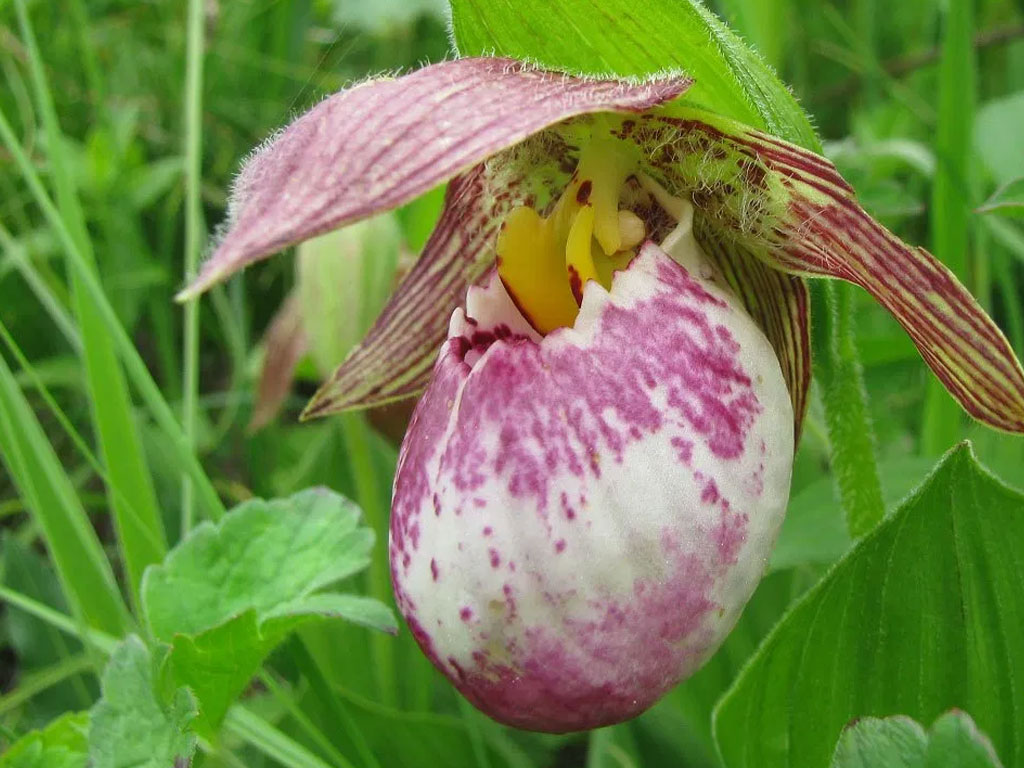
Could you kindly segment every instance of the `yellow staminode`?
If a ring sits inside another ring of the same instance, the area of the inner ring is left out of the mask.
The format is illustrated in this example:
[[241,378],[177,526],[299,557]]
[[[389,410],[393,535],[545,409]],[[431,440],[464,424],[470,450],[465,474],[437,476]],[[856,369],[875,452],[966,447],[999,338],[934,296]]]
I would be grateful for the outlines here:
[[618,209],[622,185],[636,169],[636,160],[619,144],[608,139],[595,139],[583,149],[575,174],[548,216],[544,218],[531,208],[522,207],[512,210],[503,223],[497,242],[498,272],[508,292],[526,318],[537,331],[545,334],[559,327],[571,326],[576,319],[586,282],[594,279],[609,289],[614,271],[625,267],[634,254],[633,250],[645,237],[643,222],[632,212]]

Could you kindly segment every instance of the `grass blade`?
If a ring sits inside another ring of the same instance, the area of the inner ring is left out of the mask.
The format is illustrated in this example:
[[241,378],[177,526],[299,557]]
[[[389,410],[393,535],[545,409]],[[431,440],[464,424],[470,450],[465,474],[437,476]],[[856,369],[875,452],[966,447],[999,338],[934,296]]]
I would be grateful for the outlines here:
[[[971,210],[969,187],[971,135],[975,101],[975,55],[973,47],[974,17],[972,0],[950,0],[945,16],[941,58],[939,67],[938,122],[935,146],[937,165],[932,191],[931,224],[933,253],[972,290],[968,266],[969,231],[968,222]],[[931,378],[928,385],[921,439],[922,452],[926,455],[939,455],[961,438],[963,413],[937,379]]]
[[333,768],[323,761],[307,749],[293,740],[285,734],[240,705],[235,705],[228,713],[224,723],[224,730],[243,740],[287,768]]
[[73,486],[4,359],[0,355],[0,454],[34,519],[42,530],[64,592],[75,611],[90,626],[115,635],[121,634],[128,624],[127,613],[110,566]]
[[[73,303],[82,339],[86,376],[94,425],[110,481],[108,496],[133,600],[145,567],[161,560],[166,550],[165,537],[152,482],[134,419],[130,397],[114,347],[99,311],[74,271],[70,269]],[[16,0],[15,6],[29,59],[33,85],[44,129],[59,211],[84,259],[86,268],[94,270],[95,266],[83,212],[77,197],[54,104],[46,78],[41,57],[23,0]],[[135,513],[129,514],[125,501]]]
[[77,246],[59,212],[48,195],[31,162],[16,137],[4,113],[0,109],[0,138],[20,171],[32,194],[51,227],[60,245],[70,257],[67,265],[76,275],[94,303],[116,347],[127,372],[154,419],[174,449],[173,454],[181,466],[191,477],[204,507],[212,518],[217,519],[224,514],[224,507],[212,484],[191,449],[180,425],[130,338],[118,319],[96,275]]
[[[185,111],[185,284],[191,280],[197,269],[203,229],[203,221],[200,194],[201,168],[201,118],[203,71],[203,27],[204,3],[200,0],[189,0],[187,16],[186,70],[184,103]],[[198,357],[199,345],[199,302],[184,304],[183,361],[183,391],[182,412],[183,428],[190,447],[194,450],[196,439],[197,402],[199,381]],[[194,505],[192,481],[186,473],[182,482],[181,536],[185,536],[191,528],[194,515]]]

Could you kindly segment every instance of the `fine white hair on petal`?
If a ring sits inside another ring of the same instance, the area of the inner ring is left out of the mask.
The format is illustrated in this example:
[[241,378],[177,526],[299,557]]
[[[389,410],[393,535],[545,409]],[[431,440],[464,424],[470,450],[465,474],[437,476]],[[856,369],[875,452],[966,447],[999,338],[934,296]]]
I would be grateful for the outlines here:
[[326,98],[253,153],[237,178],[227,226],[195,282],[178,296],[185,300],[250,263],[295,243],[399,205],[471,169],[493,155],[561,121],[596,112],[640,112],[677,97],[692,84],[687,78],[637,83],[617,79],[571,78],[510,59],[471,58],[440,62],[394,79],[373,79]]

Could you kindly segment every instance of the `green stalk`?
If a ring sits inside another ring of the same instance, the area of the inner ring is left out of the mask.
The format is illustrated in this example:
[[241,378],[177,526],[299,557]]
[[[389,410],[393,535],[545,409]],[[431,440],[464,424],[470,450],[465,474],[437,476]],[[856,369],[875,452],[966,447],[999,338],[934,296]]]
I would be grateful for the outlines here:
[[[184,105],[185,109],[185,250],[184,259],[186,284],[195,275],[200,254],[203,225],[200,190],[201,176],[201,120],[203,76],[203,0],[189,0],[187,18],[186,74]],[[190,450],[195,451],[197,414],[199,338],[199,302],[189,302],[183,305],[184,321],[183,344],[183,395],[182,416],[184,433]],[[185,537],[191,528],[194,516],[194,502],[192,481],[186,472],[182,479],[181,536]]]
[[[931,221],[932,245],[936,256],[963,282],[973,289],[968,265],[970,201],[968,196],[970,167],[971,137],[975,100],[975,54],[973,45],[974,19],[972,0],[950,0],[945,17],[941,57],[939,69],[938,124],[935,145],[937,164],[932,190]],[[963,417],[961,410],[937,379],[929,378],[921,439],[922,454],[938,456],[961,438]]]
[[365,768],[381,768],[358,726],[346,707],[335,694],[305,643],[298,637],[293,637],[288,647],[289,655],[314,692],[335,722],[339,721],[358,752]]
[[[374,467],[369,429],[362,413],[345,413],[339,417],[346,448],[346,454],[353,473],[358,504],[362,509],[368,524],[377,535],[369,569],[370,595],[387,604],[392,604],[387,547],[387,505],[381,497],[379,480]],[[371,639],[380,699],[384,703],[392,706],[396,705],[397,680],[394,653],[394,640],[376,632]]]
[[831,447],[830,461],[848,529],[852,538],[863,536],[881,520],[885,511],[874,446],[874,436],[869,413],[866,393],[855,341],[853,317],[853,286],[823,281],[812,284],[812,301],[814,312],[814,373],[820,385],[825,408],[826,426]]
[[269,672],[262,671],[258,675],[259,679],[275,698],[287,711],[301,729],[335,765],[341,768],[354,768],[353,764],[338,751],[323,732],[318,728],[302,710],[295,700]]
[[993,261],[995,280],[998,285],[1005,309],[1006,315],[1007,335],[1018,355],[1024,354],[1024,310],[1020,293],[1015,282],[1009,258],[1006,254],[1000,253]]
[[[166,551],[166,542],[151,477],[137,429],[126,383],[114,348],[94,301],[83,288],[81,278],[70,269],[73,304],[81,333],[87,382],[94,425],[111,482],[108,488],[109,501],[134,603],[145,566],[161,561]],[[59,211],[83,260],[83,267],[95,275],[95,264],[84,216],[71,174],[63,137],[38,47],[23,0],[16,0],[15,5],[23,39],[28,53],[33,86],[44,129]],[[127,499],[134,514],[130,514],[120,499]]]
[[53,230],[60,245],[70,257],[68,265],[95,306],[120,355],[129,376],[156,422],[174,449],[174,456],[191,477],[204,507],[210,516],[217,519],[224,514],[224,508],[212,484],[192,452],[172,410],[168,405],[129,336],[120,323],[98,279],[76,244],[60,214],[49,197],[31,162],[13,132],[4,112],[0,108],[0,137],[25,180],[33,196]]
[[236,705],[228,711],[223,724],[224,731],[246,742],[287,768],[333,768],[331,766],[276,728],[241,706]]

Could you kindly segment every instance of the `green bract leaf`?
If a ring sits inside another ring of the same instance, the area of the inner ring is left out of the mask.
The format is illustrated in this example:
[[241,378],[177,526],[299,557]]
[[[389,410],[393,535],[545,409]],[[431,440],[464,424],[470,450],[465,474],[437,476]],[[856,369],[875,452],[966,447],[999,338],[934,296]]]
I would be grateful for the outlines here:
[[260,622],[284,605],[360,571],[368,565],[374,532],[359,525],[360,511],[350,500],[324,489],[310,489],[286,499],[248,501],[230,512],[220,524],[204,523],[170,553],[163,564],[146,570],[142,591],[146,618],[155,637],[169,642],[175,633],[194,634],[211,628],[253,609]]
[[246,502],[226,515],[220,525],[204,524],[170,553],[163,564],[147,570],[143,588],[144,607],[153,635],[173,645],[163,670],[176,685],[186,685],[194,691],[201,705],[200,732],[211,735],[271,650],[302,623],[318,618],[339,617],[379,630],[398,631],[391,610],[374,599],[316,591],[366,567],[373,540],[373,531],[359,525],[359,509],[345,498],[326,490],[312,489],[282,500]]
[[132,634],[115,650],[103,674],[101,699],[92,709],[89,733],[89,768],[165,768],[189,765],[196,746],[196,738],[190,727],[196,715],[195,698],[184,688],[177,688],[167,703],[158,698],[153,659],[143,642]]
[[51,722],[42,730],[30,732],[12,745],[0,758],[0,768],[86,768],[88,743],[86,735],[88,728],[88,713],[69,713]]
[[885,718],[863,718],[844,731],[838,742],[831,764],[832,768],[1002,768],[986,737],[978,731],[970,717],[962,712],[954,711],[942,716],[933,726],[929,734],[916,722],[904,716],[896,716]]
[[826,764],[844,725],[856,717],[902,712],[926,723],[953,707],[970,711],[990,736],[1008,766],[1024,766],[1024,743],[1017,732],[1024,716],[1024,689],[1012,683],[1024,674],[1024,584],[1018,562],[1024,547],[1024,496],[1002,485],[979,466],[966,443],[950,452],[922,487],[836,565],[829,575],[805,595],[781,621],[719,704],[715,715],[715,737],[727,766],[814,768]]
[[462,56],[497,55],[531,60],[550,68],[590,74],[646,75],[678,67],[696,80],[683,102],[742,121],[813,150],[820,147],[807,115],[767,64],[698,0],[522,0],[513,4],[505,0],[451,0],[454,43]]

